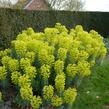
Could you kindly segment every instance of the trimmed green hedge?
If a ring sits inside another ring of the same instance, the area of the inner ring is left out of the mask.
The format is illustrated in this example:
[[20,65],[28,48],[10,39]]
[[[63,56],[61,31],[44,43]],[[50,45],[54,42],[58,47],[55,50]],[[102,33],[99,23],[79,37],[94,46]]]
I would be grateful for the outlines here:
[[46,27],[52,27],[57,22],[59,22],[65,25],[69,28],[71,28],[76,25],[78,24],[82,24],[85,29],[85,30],[89,30],[93,28],[94,29],[100,33],[100,34],[104,36],[108,36],[109,20],[108,21],[109,15],[109,13],[104,13],[98,12],[92,13],[94,12],[76,12],[58,11],[34,11],[20,10],[4,9],[0,9],[0,47],[4,48],[8,48],[6,47],[9,46],[12,39],[15,39],[16,35],[23,30],[29,27],[31,27],[36,31],[41,31]]

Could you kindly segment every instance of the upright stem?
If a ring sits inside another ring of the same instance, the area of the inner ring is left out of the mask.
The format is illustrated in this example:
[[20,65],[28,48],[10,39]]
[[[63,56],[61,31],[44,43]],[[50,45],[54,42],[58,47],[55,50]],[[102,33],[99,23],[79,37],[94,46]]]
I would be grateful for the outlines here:
[[67,77],[66,86],[69,87],[71,86],[72,82],[72,78],[71,77]]
[[76,87],[77,89],[79,87],[83,79],[83,77],[79,77],[79,75],[76,79],[74,84]]
[[65,109],[72,109],[72,104],[67,104],[65,107]]
[[43,81],[43,86],[48,85],[48,79],[44,80]]

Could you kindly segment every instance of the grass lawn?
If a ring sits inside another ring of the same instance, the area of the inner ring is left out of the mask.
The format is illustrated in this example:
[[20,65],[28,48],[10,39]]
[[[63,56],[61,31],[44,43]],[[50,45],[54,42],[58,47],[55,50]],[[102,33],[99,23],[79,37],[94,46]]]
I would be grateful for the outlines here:
[[101,66],[97,66],[94,68],[90,77],[83,80],[81,86],[79,88],[78,92],[78,96],[74,104],[72,109],[109,109],[109,59],[106,59]]

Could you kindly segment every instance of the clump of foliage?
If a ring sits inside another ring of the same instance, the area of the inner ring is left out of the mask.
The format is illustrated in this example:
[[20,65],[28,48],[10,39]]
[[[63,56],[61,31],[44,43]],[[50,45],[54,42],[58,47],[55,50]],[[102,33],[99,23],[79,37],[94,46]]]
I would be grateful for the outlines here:
[[[7,49],[3,51],[0,52],[0,79],[1,83],[5,83],[2,81],[9,81],[6,83],[8,83],[7,87],[12,87],[10,86],[14,85],[15,98],[17,98],[20,103],[24,105],[31,105],[33,109],[38,109],[41,107],[48,106],[52,105],[51,106],[55,108],[60,107],[64,105],[65,107],[70,109],[72,107],[72,103],[75,101],[77,94],[77,90],[78,84],[77,84],[80,78],[86,77],[90,75],[91,74],[91,70],[94,65],[98,60],[102,61],[106,54],[106,50],[105,46],[103,42],[103,38],[96,31],[92,30],[89,33],[83,30],[82,26],[78,25],[73,29],[69,30],[63,25],[59,23],[57,23],[54,28],[45,28],[44,32],[35,32],[32,28],[28,28],[28,29],[23,31],[17,36],[16,40],[13,40],[11,49]],[[3,86],[5,85],[1,84],[3,88]]]

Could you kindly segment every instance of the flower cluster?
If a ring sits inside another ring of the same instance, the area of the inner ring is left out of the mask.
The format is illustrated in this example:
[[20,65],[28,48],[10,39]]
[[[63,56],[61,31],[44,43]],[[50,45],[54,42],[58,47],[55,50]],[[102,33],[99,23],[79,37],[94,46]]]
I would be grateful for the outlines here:
[[50,86],[44,86],[43,91],[43,93],[44,99],[48,100],[52,98],[54,94],[54,90],[53,86],[49,85]]
[[63,61],[66,59],[67,54],[67,50],[64,48],[60,48],[58,49],[57,58]]
[[10,59],[8,63],[8,67],[11,72],[18,71],[19,69],[19,64],[18,60],[14,59]]
[[55,79],[55,86],[57,90],[57,91],[62,92],[60,91],[64,91],[65,85],[65,75],[63,74],[58,74]]
[[33,95],[33,89],[31,85],[31,81],[28,75],[24,74],[24,75],[19,77],[19,86],[21,87],[20,90],[20,95],[22,99],[30,102],[31,106],[35,109],[39,109],[40,105],[42,104],[42,100],[40,96],[37,96],[37,97]]
[[20,90],[20,94],[22,98],[22,99],[27,100],[29,101],[29,99],[30,101],[33,95],[33,92],[31,87],[25,86],[26,87],[21,87]]
[[0,66],[0,80],[2,80],[6,79],[7,72],[4,66],[2,66],[4,67]]
[[19,64],[18,60],[14,59],[12,59],[12,58],[8,56],[4,56],[1,60],[2,64],[11,72],[20,70],[19,69]]
[[1,61],[2,65],[6,67],[7,69],[8,67],[8,63],[12,58],[8,56],[3,56],[5,57],[2,57]]
[[13,84],[17,85],[19,81],[19,77],[21,76],[21,73],[17,71],[15,71],[11,73],[11,79]]
[[65,90],[64,95],[64,102],[68,104],[72,104],[75,100],[77,95],[77,90],[75,88],[71,89],[73,88],[68,88],[70,89]]
[[31,100],[31,106],[35,109],[39,109],[40,105],[42,104],[42,100],[40,96],[35,97],[37,96],[33,96]]
[[25,42],[23,41],[13,41],[12,43],[15,49],[18,56],[19,57],[24,57],[25,54],[27,50],[27,46]]
[[67,68],[66,69],[66,73],[68,77],[74,78],[78,72],[78,68],[76,64],[68,64]]
[[26,53],[25,54],[25,58],[30,59],[30,60],[32,64],[35,60],[35,53],[33,52],[28,52]]
[[47,65],[52,66],[54,62],[54,58],[55,59],[53,55],[48,55],[47,51],[45,50],[40,50],[40,51],[38,55],[40,64],[43,65],[43,64]]
[[54,69],[56,73],[57,74],[61,74],[63,72],[64,68],[64,62],[60,60],[58,60],[55,62]]
[[31,79],[30,81],[29,76],[24,74],[25,75],[20,76],[19,78],[18,85],[21,87],[25,87],[26,86],[30,87],[31,85]]
[[50,77],[50,66],[48,65],[44,65],[42,66],[41,67],[41,71],[40,72],[43,79],[46,80]]
[[63,99],[61,97],[57,96],[53,96],[52,100],[52,104],[54,107],[58,107],[62,105],[63,103]]
[[26,67],[31,66],[31,62],[30,59],[26,58],[22,58],[20,61],[20,65],[21,69],[25,69]]
[[81,61],[83,62],[79,61],[78,64],[78,71],[80,75],[84,77],[85,76],[89,76],[91,73],[90,68],[90,64],[86,61]]
[[2,51],[0,51],[0,59],[5,56],[10,55],[11,51],[10,49],[6,49]]
[[30,79],[32,79],[36,77],[37,73],[36,72],[36,68],[32,66],[27,66],[29,67],[25,67],[25,74],[29,76]]

